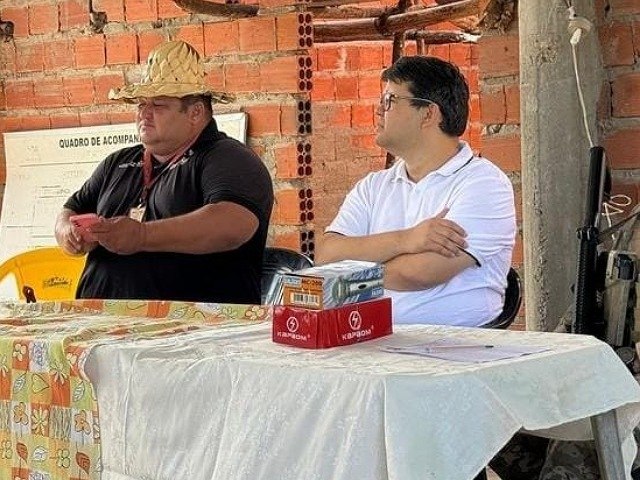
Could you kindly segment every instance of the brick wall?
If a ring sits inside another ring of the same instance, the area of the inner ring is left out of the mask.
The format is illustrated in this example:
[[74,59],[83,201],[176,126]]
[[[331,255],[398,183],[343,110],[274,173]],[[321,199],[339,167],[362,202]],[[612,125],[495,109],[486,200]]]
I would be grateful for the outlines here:
[[[314,87],[312,91],[313,112],[314,176],[310,179],[317,198],[315,224],[318,231],[322,231],[334,217],[348,190],[368,172],[384,168],[387,154],[375,144],[376,109],[381,93],[380,72],[392,63],[391,41],[316,45],[315,53]],[[471,89],[471,118],[470,125],[464,136],[476,150],[480,150],[482,126],[480,112],[477,57],[478,46],[467,44],[427,46],[425,53],[456,63],[467,78]],[[405,55],[416,54],[415,42],[406,42]],[[452,28],[451,24],[442,24],[440,28]]]
[[[133,107],[107,100],[108,89],[128,81],[138,81],[142,70],[140,64],[155,45],[167,39],[184,39],[204,54],[208,85],[236,94],[236,101],[230,105],[215,109],[217,113],[242,110],[248,113],[248,143],[263,159],[274,177],[277,201],[273,215],[269,242],[297,249],[308,248],[313,193],[308,186],[309,169],[298,170],[299,160],[310,162],[310,96],[313,61],[308,48],[312,46],[311,15],[295,12],[281,13],[276,9],[272,15],[267,8],[260,17],[231,20],[186,13],[169,0],[93,0],[94,10],[106,12],[108,21],[103,33],[93,33],[89,26],[88,2],[84,0],[45,0],[27,3],[21,0],[3,0],[0,10],[0,19],[15,22],[14,40],[0,43],[0,143],[4,132],[123,123],[134,121]],[[6,176],[4,145],[0,144],[0,185],[4,185]],[[277,1],[269,1],[277,8]]]
[[622,206],[626,202],[623,197],[616,199],[623,211],[613,218],[619,218],[638,203],[640,184],[639,180],[640,170],[640,3],[632,0],[601,0],[596,2],[598,21],[598,34],[602,51],[603,61],[606,71],[606,79],[599,107],[599,116],[600,138],[606,150],[608,159],[613,170],[614,189],[613,193],[623,194],[630,198],[629,206]]

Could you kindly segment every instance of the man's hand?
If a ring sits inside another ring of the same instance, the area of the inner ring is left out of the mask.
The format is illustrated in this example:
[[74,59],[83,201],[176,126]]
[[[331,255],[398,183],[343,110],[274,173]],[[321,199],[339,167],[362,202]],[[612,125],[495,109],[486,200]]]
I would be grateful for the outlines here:
[[87,253],[94,249],[99,244],[96,242],[91,242],[84,240],[79,229],[74,226],[69,220],[65,211],[57,219],[55,227],[55,236],[58,243],[63,250],[72,255],[82,255]]
[[407,253],[416,253],[433,252],[448,257],[454,257],[460,254],[463,249],[468,245],[465,240],[466,232],[461,227],[454,222],[444,218],[448,211],[447,207],[434,217],[423,221],[411,228],[407,229],[403,232]]
[[111,252],[122,255],[128,255],[137,253],[143,250],[145,239],[145,224],[124,216],[120,216],[104,220],[89,229],[95,237],[100,245]]

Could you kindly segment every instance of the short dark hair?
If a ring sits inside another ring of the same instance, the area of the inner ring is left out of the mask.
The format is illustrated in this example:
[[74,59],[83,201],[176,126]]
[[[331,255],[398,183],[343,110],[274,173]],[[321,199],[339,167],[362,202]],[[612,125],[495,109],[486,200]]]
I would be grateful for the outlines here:
[[[444,133],[453,136],[462,136],[467,126],[469,111],[469,90],[467,82],[456,65],[435,57],[415,56],[407,56],[399,59],[390,67],[383,71],[381,80],[396,83],[406,83],[412,96],[431,100],[440,107],[443,119],[439,126]],[[426,104],[417,100],[412,100],[411,105],[418,107]]]
[[212,97],[209,95],[199,95],[189,95],[180,98],[181,106],[181,111],[187,111],[188,107],[197,103],[203,103],[205,110],[209,116],[213,116],[212,101]]

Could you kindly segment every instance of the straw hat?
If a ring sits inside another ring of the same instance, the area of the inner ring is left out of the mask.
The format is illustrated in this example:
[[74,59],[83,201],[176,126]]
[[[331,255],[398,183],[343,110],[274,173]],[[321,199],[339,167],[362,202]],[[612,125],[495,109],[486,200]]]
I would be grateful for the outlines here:
[[221,92],[214,92],[204,82],[205,77],[199,53],[188,43],[181,41],[171,41],[162,44],[151,51],[148,57],[146,73],[141,82],[110,90],[108,97],[113,100],[121,100],[127,102],[133,102],[140,97],[149,98],[163,96],[182,98],[188,95],[211,95],[215,101],[225,103],[231,98]]

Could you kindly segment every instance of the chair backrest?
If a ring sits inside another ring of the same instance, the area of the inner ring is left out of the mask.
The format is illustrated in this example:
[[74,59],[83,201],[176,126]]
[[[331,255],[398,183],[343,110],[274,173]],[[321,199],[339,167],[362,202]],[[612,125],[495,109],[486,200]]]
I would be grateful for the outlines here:
[[277,283],[277,274],[286,273],[313,266],[313,261],[307,256],[301,253],[288,249],[277,247],[266,247],[263,258],[261,284],[262,298],[262,304],[268,303],[268,295],[275,281]]
[[511,267],[507,276],[507,287],[505,293],[505,300],[502,313],[492,321],[484,325],[483,328],[489,328],[506,329],[512,324],[520,308],[522,300],[522,291],[520,278],[517,272]]
[[76,288],[85,263],[85,256],[71,256],[67,254],[59,247],[43,247],[17,254],[0,265],[0,282],[8,277],[13,277],[19,293],[20,299],[28,302],[54,300],[63,300],[75,298]]

